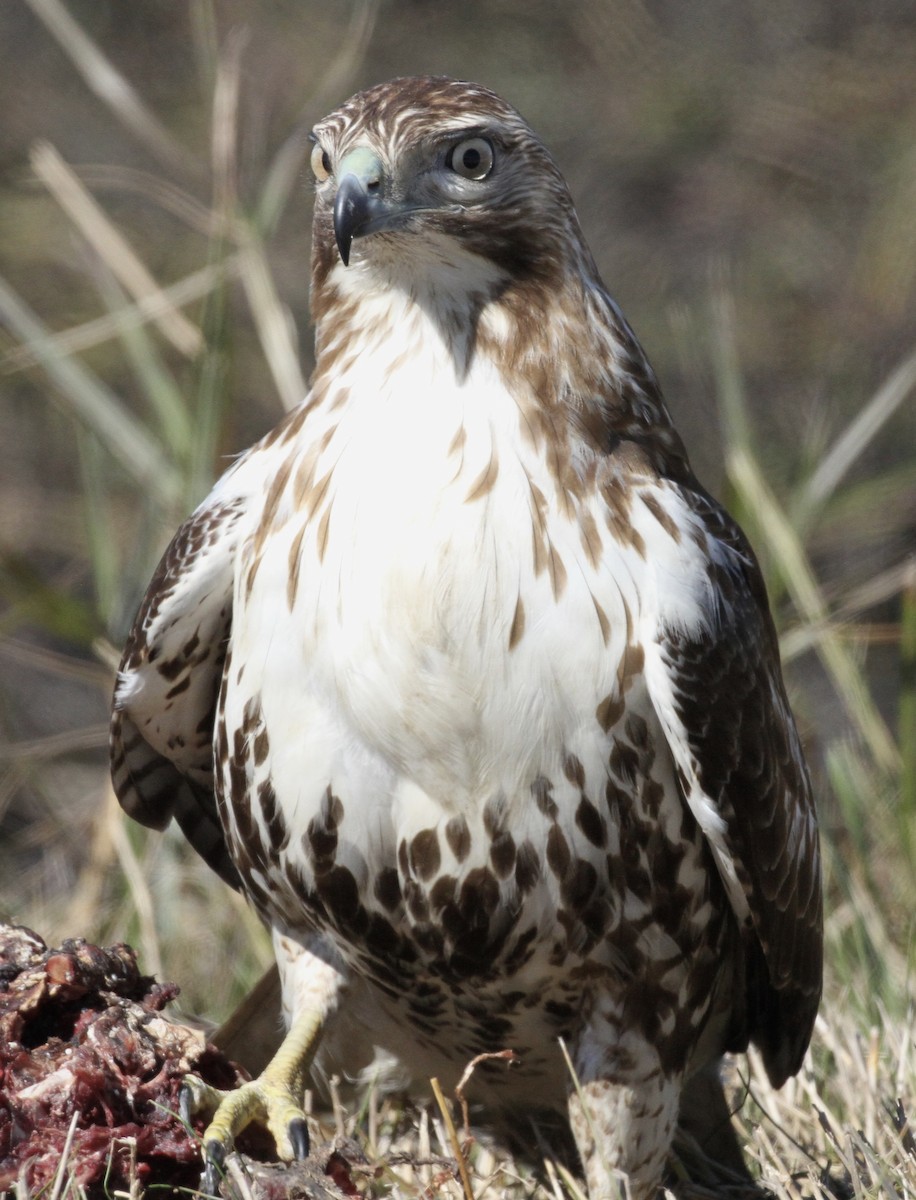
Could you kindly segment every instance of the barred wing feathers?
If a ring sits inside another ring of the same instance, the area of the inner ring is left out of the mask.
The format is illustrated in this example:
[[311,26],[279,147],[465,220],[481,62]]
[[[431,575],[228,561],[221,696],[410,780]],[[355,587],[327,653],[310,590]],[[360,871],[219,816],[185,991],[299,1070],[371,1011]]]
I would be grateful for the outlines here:
[[803,755],[781,676],[777,641],[758,564],[738,526],[698,487],[684,497],[695,517],[700,517],[713,552],[709,560],[708,631],[687,632],[670,622],[658,628],[647,663],[648,686],[673,753],[687,801],[709,841],[737,917],[753,930],[748,957],[747,1033],[760,1046],[771,1081],[778,1087],[798,1069],[810,1039],[822,986],[822,909],[819,850],[814,803]]
[[240,524],[248,498],[230,485],[239,477],[237,466],[180,528],[161,559],[127,641],[118,676],[110,734],[112,776],[118,800],[128,814],[146,826],[164,830],[173,816],[194,848],[225,881],[238,888],[238,876],[228,854],[214,796],[213,767],[213,733],[215,713],[231,625],[234,563]]

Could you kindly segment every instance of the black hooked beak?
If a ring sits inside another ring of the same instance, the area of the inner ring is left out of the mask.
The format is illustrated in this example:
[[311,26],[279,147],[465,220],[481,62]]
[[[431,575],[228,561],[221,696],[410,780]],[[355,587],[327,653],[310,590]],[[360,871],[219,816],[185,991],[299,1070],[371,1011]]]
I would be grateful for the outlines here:
[[346,156],[341,165],[340,181],[335,198],[333,215],[335,235],[342,262],[346,267],[349,262],[352,239],[370,231],[366,227],[373,219],[383,214],[384,206],[381,191],[382,171],[377,158],[367,150],[359,149]]

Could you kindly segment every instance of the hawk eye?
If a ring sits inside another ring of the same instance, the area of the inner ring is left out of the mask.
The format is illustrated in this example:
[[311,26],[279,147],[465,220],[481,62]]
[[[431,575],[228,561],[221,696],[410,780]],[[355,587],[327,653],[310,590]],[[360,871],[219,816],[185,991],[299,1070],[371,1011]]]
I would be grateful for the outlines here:
[[446,166],[465,178],[479,181],[485,179],[492,169],[494,161],[494,152],[491,143],[482,137],[472,137],[457,144],[449,151],[446,161]]
[[323,149],[320,144],[316,144],[311,153],[311,168],[318,182],[323,182],[329,178],[332,170],[332,165],[330,157],[326,150]]

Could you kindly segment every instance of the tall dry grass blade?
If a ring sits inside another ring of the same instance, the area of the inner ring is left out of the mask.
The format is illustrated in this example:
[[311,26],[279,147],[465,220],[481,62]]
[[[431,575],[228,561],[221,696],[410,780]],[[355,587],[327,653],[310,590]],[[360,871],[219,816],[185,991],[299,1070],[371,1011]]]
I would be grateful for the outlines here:
[[877,434],[916,386],[916,352],[901,363],[821,459],[817,467],[801,490],[797,503],[800,513],[806,515],[819,507],[833,494],[842,478]]
[[838,618],[828,621],[825,625],[799,627],[780,636],[780,649],[782,660],[785,664],[811,649],[815,649],[826,638],[835,637],[852,647],[872,647],[878,645],[897,645],[899,641],[899,626],[893,623],[882,623],[866,621],[854,622]]
[[794,528],[763,477],[757,462],[745,450],[729,449],[726,455],[726,464],[729,477],[748,508],[756,514],[758,530],[778,564],[781,574],[797,608],[807,622],[821,626],[825,632],[816,649],[854,726],[858,728],[876,763],[882,770],[893,772],[900,768],[900,755],[893,738],[876,705],[863,675],[842,639],[830,630],[829,614],[813,571]]
[[50,143],[38,142],[32,148],[30,162],[36,174],[49,190],[63,210],[131,296],[140,303],[148,298],[155,298],[160,315],[155,318],[156,324],[165,337],[185,356],[193,358],[201,349],[203,342],[201,331],[174,306],[122,233],[117,229],[74,172]]
[[806,622],[820,627],[826,632],[815,647],[853,724],[858,728],[876,763],[886,772],[899,769],[899,752],[859,668],[842,640],[830,630],[829,611],[799,536],[765,478],[754,451],[738,355],[734,309],[729,295],[721,288],[713,295],[713,318],[715,329],[713,347],[719,397],[726,430],[726,472],[746,511],[753,515],[758,534],[764,539],[799,612]]
[[279,298],[267,262],[263,246],[255,230],[249,227],[246,231],[241,249],[240,269],[243,284],[262,348],[283,406],[288,411],[303,401],[307,391],[307,386],[301,371],[293,321]]
[[[284,407],[292,408],[304,398],[306,388],[300,369],[291,324],[274,287],[262,246],[253,228],[239,219],[237,208],[236,150],[241,57],[248,39],[242,32],[231,37],[218,63],[213,106],[212,152],[214,175],[214,207],[220,225],[231,232],[232,239],[240,248],[240,273],[248,302],[266,359]],[[222,253],[218,244],[210,253]],[[212,390],[214,380],[210,379],[209,386]]]
[[237,1155],[232,1153],[226,1161],[226,1171],[234,1186],[233,1190],[235,1195],[241,1200],[255,1200],[249,1181]]
[[[589,1200],[586,1192],[567,1167],[562,1162],[555,1162],[556,1169],[561,1177],[567,1193],[571,1200]],[[612,1200],[628,1200],[628,1195],[622,1182],[618,1187],[616,1193],[611,1192]]]
[[106,745],[108,740],[108,725],[89,726],[79,729],[66,731],[6,744],[0,743],[0,761],[51,759],[88,750],[96,750]]
[[[131,366],[135,381],[140,385],[152,411],[156,417],[156,428],[166,444],[173,459],[180,464],[186,460],[194,431],[186,400],[172,372],[160,352],[158,344],[144,324],[129,324],[117,329],[126,360]],[[87,271],[110,314],[114,314],[124,310],[126,295],[105,264],[95,259],[90,263]]]
[[247,30],[237,28],[229,35],[225,49],[219,58],[213,96],[213,109],[211,139],[211,152],[214,182],[214,199],[213,206],[217,213],[231,218],[235,214],[237,197],[237,138],[241,67],[241,59],[249,40]]
[[916,569],[916,554],[907,560],[873,576],[860,585],[848,591],[844,597],[835,605],[834,614],[837,618],[848,619],[868,609],[884,603],[913,585],[913,574]]
[[545,1156],[542,1160],[543,1167],[550,1187],[550,1194],[554,1200],[566,1200],[561,1187],[555,1163],[550,1157]]
[[59,1200],[62,1194],[64,1182],[67,1175],[67,1167],[76,1129],[80,1115],[79,1111],[75,1111],[70,1122],[64,1144],[61,1151],[59,1165],[54,1179],[52,1188],[48,1200]]
[[26,0],[31,9],[55,38],[91,90],[106,106],[118,121],[122,124],[163,164],[197,174],[197,163],[179,144],[142,101],[134,88],[106,57],[59,0]]
[[474,1196],[470,1181],[465,1157],[448,1105],[442,1092],[438,1078],[432,1077],[429,1082],[444,1122],[448,1143],[456,1162],[464,1196],[464,1200],[474,1200]]
[[86,187],[97,191],[110,190],[141,196],[150,203],[156,204],[179,219],[189,228],[207,237],[212,237],[224,232],[218,228],[218,219],[211,209],[186,190],[163,177],[142,169],[121,164],[86,164],[80,166],[77,173]]
[[[128,302],[105,315],[80,324],[67,330],[49,335],[49,339],[60,355],[72,355],[106,343],[132,329],[157,320],[167,311],[200,299],[238,272],[237,259],[230,257],[221,262],[206,266],[163,288],[157,293],[135,302]],[[0,373],[11,374],[37,364],[39,359],[29,345],[20,345],[0,359]]]
[[90,428],[142,489],[157,497],[164,506],[171,506],[181,494],[181,480],[177,471],[145,428],[122,404],[112,391],[83,365],[59,352],[49,331],[32,311],[0,276],[0,318],[20,341],[29,345],[37,360],[50,378],[64,403],[64,408]]
[[53,678],[70,680],[107,689],[111,685],[112,676],[110,671],[104,666],[79,659],[44,646],[23,642],[10,638],[2,638],[0,642],[0,657],[12,662],[45,672]]

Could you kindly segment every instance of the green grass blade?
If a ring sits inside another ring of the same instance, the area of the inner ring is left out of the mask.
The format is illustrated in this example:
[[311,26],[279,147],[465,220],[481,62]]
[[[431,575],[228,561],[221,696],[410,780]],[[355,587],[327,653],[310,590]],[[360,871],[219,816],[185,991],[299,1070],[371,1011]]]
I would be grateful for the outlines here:
[[298,348],[295,339],[295,327],[278,295],[267,262],[263,245],[254,229],[250,226],[246,229],[241,250],[241,275],[249,305],[261,343],[262,349],[284,408],[290,411],[306,397],[307,386],[301,372]]

